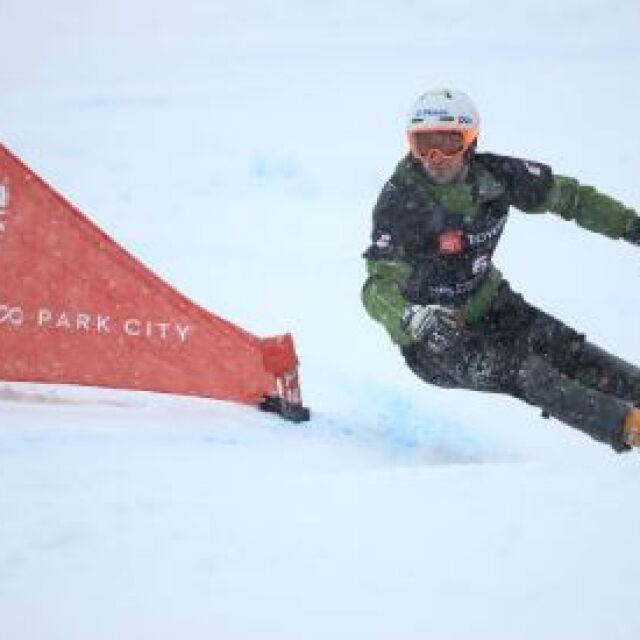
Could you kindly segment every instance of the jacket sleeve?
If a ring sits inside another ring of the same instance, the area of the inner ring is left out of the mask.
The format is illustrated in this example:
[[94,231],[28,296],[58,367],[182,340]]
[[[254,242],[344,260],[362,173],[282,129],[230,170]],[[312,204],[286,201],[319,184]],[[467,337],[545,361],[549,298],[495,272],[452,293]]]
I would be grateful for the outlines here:
[[384,326],[392,340],[399,345],[406,345],[412,342],[411,336],[402,329],[401,322],[407,304],[402,294],[402,288],[412,271],[411,266],[407,263],[395,260],[374,260],[368,259],[367,264],[368,277],[362,289],[362,302],[368,314],[375,320]]
[[585,229],[601,234],[613,239],[624,239],[638,243],[633,236],[638,227],[638,216],[634,210],[605,194],[598,192],[594,187],[582,185],[576,180],[572,178],[556,175],[553,179],[553,183],[541,208],[557,214],[567,221],[572,220]]
[[551,212],[556,214],[568,221],[572,220],[585,229],[616,239],[622,238],[640,245],[640,221],[636,212],[590,186],[582,185],[576,180],[572,178],[554,174],[549,166],[541,163],[487,153],[478,155],[479,161],[487,167],[500,181],[504,187],[509,204],[524,212],[533,214]]
[[407,345],[414,340],[402,329],[402,319],[408,304],[403,294],[404,286],[413,272],[413,268],[407,256],[407,226],[405,221],[407,196],[405,190],[396,184],[393,177],[384,185],[373,211],[373,226],[370,245],[363,256],[366,260],[367,273],[368,277],[362,289],[362,302],[369,316],[384,326],[392,340],[398,345]]

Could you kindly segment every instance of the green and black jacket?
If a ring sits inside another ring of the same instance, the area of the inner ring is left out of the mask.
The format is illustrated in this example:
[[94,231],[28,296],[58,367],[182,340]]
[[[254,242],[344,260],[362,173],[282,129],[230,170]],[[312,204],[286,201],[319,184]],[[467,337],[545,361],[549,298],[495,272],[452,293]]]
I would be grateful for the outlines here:
[[371,244],[365,253],[368,275],[362,294],[364,305],[369,315],[384,325],[394,342],[401,345],[410,344],[411,338],[401,329],[401,319],[407,305],[437,304],[459,309],[468,323],[474,323],[485,314],[502,280],[502,274],[492,265],[492,257],[503,231],[511,206],[527,213],[553,212],[587,229],[615,239],[623,238],[636,243],[640,242],[640,222],[635,212],[589,186],[582,186],[574,179],[556,175],[545,164],[486,153],[474,155],[465,181],[449,185],[436,185],[430,182],[418,163],[408,155],[399,163],[393,175],[385,185],[374,208]]

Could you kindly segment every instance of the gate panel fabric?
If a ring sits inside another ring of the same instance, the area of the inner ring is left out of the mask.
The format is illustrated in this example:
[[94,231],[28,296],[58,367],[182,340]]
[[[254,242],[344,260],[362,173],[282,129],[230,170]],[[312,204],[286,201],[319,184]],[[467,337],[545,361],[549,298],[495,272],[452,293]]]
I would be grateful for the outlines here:
[[203,309],[172,288],[111,239],[77,209],[46,184],[7,149],[0,144],[0,376],[1,380],[75,384],[176,393],[258,404],[267,396],[278,395],[278,379],[285,372],[295,372],[298,362],[290,335],[261,339]]

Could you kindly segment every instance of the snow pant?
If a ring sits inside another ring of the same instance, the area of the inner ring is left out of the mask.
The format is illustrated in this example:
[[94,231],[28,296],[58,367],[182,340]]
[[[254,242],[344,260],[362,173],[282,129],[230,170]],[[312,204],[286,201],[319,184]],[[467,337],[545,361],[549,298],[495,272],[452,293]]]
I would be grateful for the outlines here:
[[508,394],[540,408],[545,417],[551,416],[611,446],[618,452],[630,449],[624,441],[622,427],[625,416],[632,405],[640,405],[640,369],[614,356],[585,340],[585,336],[529,304],[504,281],[497,293],[487,314],[478,322],[461,329],[446,349],[436,353],[423,341],[401,348],[408,366],[424,381],[446,388],[459,388]]

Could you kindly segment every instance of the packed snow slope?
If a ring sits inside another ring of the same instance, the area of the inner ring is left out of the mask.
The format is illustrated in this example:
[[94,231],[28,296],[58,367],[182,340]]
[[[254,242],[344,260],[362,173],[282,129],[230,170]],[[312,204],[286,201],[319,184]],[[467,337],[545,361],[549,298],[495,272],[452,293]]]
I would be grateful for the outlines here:
[[[480,149],[540,160],[637,208],[640,158],[635,122],[640,106],[640,6],[636,1],[571,0],[544,7],[534,2],[326,2],[84,1],[2,1],[0,139],[125,246],[190,298],[259,335],[293,331],[300,357],[304,398],[315,413],[309,425],[295,426],[244,407],[202,400],[100,390],[0,384],[0,638],[9,640],[162,639],[488,638],[636,639],[640,633],[640,458],[619,455],[510,398],[428,388],[410,374],[385,336],[365,315],[358,301],[372,208],[379,189],[404,151],[403,118],[418,92],[433,86],[458,86],[473,96],[483,117]],[[514,211],[495,259],[515,288],[611,351],[639,364],[640,249],[596,236],[551,216],[525,216]]]

